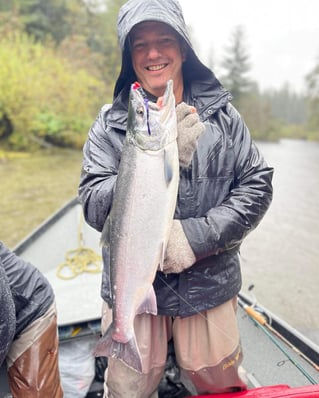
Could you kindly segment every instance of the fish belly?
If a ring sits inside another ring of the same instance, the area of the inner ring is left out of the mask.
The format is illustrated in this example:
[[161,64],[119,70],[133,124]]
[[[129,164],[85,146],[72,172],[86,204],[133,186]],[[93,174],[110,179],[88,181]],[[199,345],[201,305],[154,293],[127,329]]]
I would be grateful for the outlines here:
[[121,340],[130,339],[136,313],[147,312],[157,314],[156,303],[152,285],[159,264],[162,263],[175,209],[178,185],[178,175],[179,171],[176,145],[172,144],[166,150],[172,152],[170,158],[172,159],[173,177],[169,183],[165,180],[164,163],[165,159],[164,150],[150,153],[136,150],[130,158],[134,160],[131,170],[126,179],[122,179],[121,186],[119,186],[114,199],[115,207],[111,236],[111,267],[114,274],[112,280],[113,300],[115,304],[115,324],[116,336]]

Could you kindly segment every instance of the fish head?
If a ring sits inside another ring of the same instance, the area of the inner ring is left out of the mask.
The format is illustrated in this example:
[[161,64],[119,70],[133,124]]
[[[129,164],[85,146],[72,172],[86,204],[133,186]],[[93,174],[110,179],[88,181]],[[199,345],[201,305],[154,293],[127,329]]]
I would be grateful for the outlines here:
[[165,92],[163,96],[158,98],[157,103],[153,102],[148,99],[139,83],[132,84],[130,93],[127,128],[127,139],[134,145],[138,147],[142,150],[158,151],[177,138],[177,132],[175,106],[175,99],[173,91],[173,80],[168,80]]

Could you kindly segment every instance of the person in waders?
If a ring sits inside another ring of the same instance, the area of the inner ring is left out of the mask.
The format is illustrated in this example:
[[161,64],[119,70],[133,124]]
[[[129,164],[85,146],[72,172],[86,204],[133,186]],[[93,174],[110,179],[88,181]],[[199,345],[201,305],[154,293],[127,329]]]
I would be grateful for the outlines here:
[[[266,162],[254,142],[241,116],[231,103],[231,95],[221,84],[210,69],[201,62],[192,46],[179,3],[175,0],[129,0],[120,8],[117,25],[122,55],[122,66],[115,86],[112,106],[104,106],[90,130],[85,144],[79,194],[86,220],[96,230],[101,231],[112,206],[112,202],[126,129],[130,86],[136,81],[141,85],[148,100],[155,102],[164,92],[168,80],[173,79],[176,108],[180,170],[179,188],[174,219],[165,255],[164,268],[157,272],[153,285],[156,293],[158,315],[142,313],[135,317],[134,329],[142,361],[142,372],[137,372],[119,358],[109,356],[105,379],[105,398],[145,398],[156,397],[166,363],[168,342],[173,341],[181,381],[192,395],[246,390],[246,385],[239,375],[242,353],[236,315],[237,295],[241,288],[241,275],[239,253],[241,242],[261,221],[272,201],[272,180],[273,170]],[[104,267],[101,294],[105,303],[102,316],[102,328],[103,334],[112,321],[112,301],[108,249],[103,247]]]
[[62,398],[63,396],[58,365],[58,343],[57,320],[54,293],[48,281],[36,267],[17,256],[0,241],[0,366],[6,361],[8,372],[8,379],[11,392],[14,398]]

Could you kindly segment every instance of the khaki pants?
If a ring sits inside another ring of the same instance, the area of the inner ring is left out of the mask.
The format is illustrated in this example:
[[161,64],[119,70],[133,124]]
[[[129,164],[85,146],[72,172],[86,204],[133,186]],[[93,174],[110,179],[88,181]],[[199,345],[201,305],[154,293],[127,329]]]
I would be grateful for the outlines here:
[[[242,355],[236,317],[237,297],[215,308],[186,318],[161,316],[155,316],[148,314],[143,314],[136,316],[134,326],[136,337],[142,360],[143,368],[143,373],[136,372],[120,360],[113,358],[108,358],[108,367],[105,373],[105,397],[112,398],[148,398],[157,396],[157,389],[165,368],[167,352],[167,343],[173,337],[176,357],[181,371],[181,380],[187,389],[193,394],[202,394],[228,392],[237,389],[246,389],[246,385],[240,378],[238,374],[238,368],[242,360]],[[104,333],[111,321],[111,311],[105,303],[103,308],[102,323],[102,332]]]
[[55,305],[52,305],[44,315],[36,320],[26,328],[16,340],[14,340],[7,357],[8,371],[10,389],[14,398],[63,398],[63,392],[61,386],[58,365],[58,340],[56,314]]

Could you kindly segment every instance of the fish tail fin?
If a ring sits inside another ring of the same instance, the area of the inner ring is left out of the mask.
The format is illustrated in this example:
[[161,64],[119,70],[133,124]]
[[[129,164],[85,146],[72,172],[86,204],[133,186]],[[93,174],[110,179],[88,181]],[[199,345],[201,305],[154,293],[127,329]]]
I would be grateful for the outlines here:
[[139,350],[137,344],[135,334],[131,339],[125,343],[118,342],[112,338],[111,326],[103,337],[99,339],[95,347],[94,352],[94,356],[102,356],[119,359],[126,363],[130,367],[139,372],[142,373],[142,362]]

